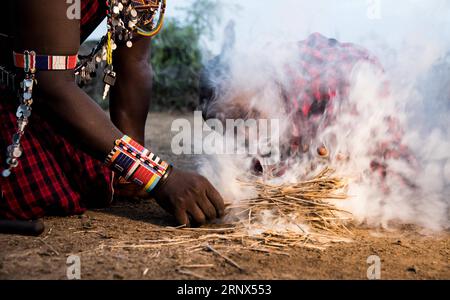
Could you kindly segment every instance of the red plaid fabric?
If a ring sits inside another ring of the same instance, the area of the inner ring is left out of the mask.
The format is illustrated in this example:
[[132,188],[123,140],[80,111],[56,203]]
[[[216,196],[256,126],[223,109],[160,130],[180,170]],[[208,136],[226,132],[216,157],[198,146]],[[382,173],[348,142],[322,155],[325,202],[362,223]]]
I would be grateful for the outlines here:
[[[29,125],[21,142],[24,154],[20,161],[19,165],[7,179],[0,176],[0,218],[13,219],[34,219],[47,215],[65,215],[80,214],[84,212],[88,206],[107,205],[111,200],[112,196],[111,179],[112,173],[101,162],[94,159],[79,149],[59,132],[52,124],[33,110]],[[0,163],[3,167],[5,159],[5,150],[17,128],[15,115],[17,107],[15,97],[0,88]],[[99,0],[82,0],[81,38],[83,41],[105,16],[105,1]]]
[[[67,215],[83,213],[88,205],[96,206],[109,203],[112,197],[111,180],[111,171],[103,166],[102,162],[95,160],[79,149],[56,130],[53,125],[34,112],[30,119],[30,123],[21,142],[24,155],[20,159],[19,165],[8,178],[0,177],[0,218],[13,219],[33,219],[48,215]],[[0,150],[0,162],[5,162],[5,150],[17,128],[15,112],[16,108],[15,101],[2,94],[0,100]]]
[[334,39],[327,38],[318,33],[314,33],[305,40],[298,43],[299,54],[298,61],[292,66],[287,66],[287,72],[292,80],[287,90],[287,101],[288,111],[296,114],[295,120],[299,122],[293,126],[293,138],[302,138],[304,144],[309,144],[309,140],[316,135],[317,126],[321,123],[323,125],[325,115],[327,121],[331,121],[333,115],[330,113],[333,109],[333,102],[337,99],[344,99],[348,98],[350,86],[350,74],[357,63],[366,62],[382,70],[382,66],[378,61],[376,57],[372,56],[367,50],[357,45],[349,43],[341,43]]
[[[382,66],[376,57],[372,56],[367,50],[357,45],[349,43],[341,43],[334,39],[327,38],[316,32],[299,43],[299,58],[296,65],[286,67],[292,81],[287,89],[287,108],[289,112],[294,113],[291,142],[291,153],[298,153],[303,145],[309,145],[311,141],[316,135],[319,126],[327,126],[331,124],[335,116],[334,106],[336,101],[344,101],[348,98],[350,90],[350,75],[355,66],[362,62],[368,63],[383,72]],[[401,143],[403,131],[396,118],[392,116],[385,120],[389,127],[389,133],[384,142],[378,145],[374,145],[376,149],[376,155],[379,159],[371,162],[371,169],[379,173],[384,178],[389,171],[383,161],[390,158],[405,160],[413,166],[417,163],[407,147]],[[380,102],[390,92],[386,81],[380,91]]]

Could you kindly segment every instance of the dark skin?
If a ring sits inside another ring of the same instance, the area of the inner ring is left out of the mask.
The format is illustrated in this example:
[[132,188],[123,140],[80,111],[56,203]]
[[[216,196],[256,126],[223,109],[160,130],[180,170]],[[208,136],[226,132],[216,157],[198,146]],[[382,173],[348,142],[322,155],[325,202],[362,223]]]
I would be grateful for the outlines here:
[[[113,62],[117,77],[116,85],[111,89],[110,117],[84,92],[75,84],[73,71],[37,71],[38,84],[35,93],[35,101],[34,108],[43,112],[50,118],[56,118],[68,137],[78,142],[92,156],[103,161],[114,145],[114,141],[127,134],[144,145],[145,125],[150,101],[152,75],[148,57],[150,52],[150,39],[141,37],[134,40],[132,49],[120,45],[114,53]],[[80,40],[79,20],[69,20],[66,16],[68,5],[66,1],[54,0],[8,0],[9,11],[3,10],[2,15],[6,18],[6,14],[14,16],[7,26],[14,37],[12,41],[2,42],[1,64],[6,64],[12,53],[8,50],[12,47],[15,51],[32,50],[39,54],[72,55],[78,52]],[[174,168],[164,185],[158,188],[154,197],[161,206],[174,215],[181,225],[200,225],[224,215],[224,200],[206,178],[195,173],[187,172]],[[123,189],[119,189],[119,194],[130,196],[144,196],[139,188],[126,185]]]

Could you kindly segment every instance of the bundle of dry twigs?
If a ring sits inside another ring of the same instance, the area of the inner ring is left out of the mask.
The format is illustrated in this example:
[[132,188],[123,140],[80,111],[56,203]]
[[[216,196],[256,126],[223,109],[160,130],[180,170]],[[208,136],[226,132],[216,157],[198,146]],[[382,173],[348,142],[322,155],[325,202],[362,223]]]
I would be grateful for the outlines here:
[[260,182],[250,183],[245,184],[254,186],[258,194],[256,198],[241,201],[232,207],[244,209],[237,214],[248,213],[249,218],[248,225],[259,225],[261,221],[258,215],[261,215],[261,211],[273,211],[277,218],[283,222],[296,225],[302,231],[306,231],[303,227],[297,224],[302,224],[314,231],[324,231],[339,234],[343,231],[349,232],[344,223],[351,218],[349,213],[338,209],[335,205],[331,204],[329,200],[347,199],[345,191],[346,183],[342,178],[337,177],[333,177],[333,170],[326,168],[312,179],[294,184],[272,185]]
[[240,250],[244,249],[279,254],[286,254],[286,248],[301,246],[322,249],[329,243],[347,241],[352,233],[346,226],[351,220],[351,214],[338,208],[329,201],[347,198],[345,191],[346,183],[342,178],[335,176],[333,170],[326,168],[312,179],[294,184],[272,185],[260,181],[252,182],[241,182],[242,185],[249,186],[256,190],[256,197],[228,205],[228,214],[233,217],[234,221],[230,223],[200,228],[176,228],[170,227],[154,229],[167,233],[167,237],[159,240],[142,240],[137,243],[121,243],[112,247],[126,248],[155,248],[184,245],[186,250],[193,251],[201,250],[212,246],[229,250]]

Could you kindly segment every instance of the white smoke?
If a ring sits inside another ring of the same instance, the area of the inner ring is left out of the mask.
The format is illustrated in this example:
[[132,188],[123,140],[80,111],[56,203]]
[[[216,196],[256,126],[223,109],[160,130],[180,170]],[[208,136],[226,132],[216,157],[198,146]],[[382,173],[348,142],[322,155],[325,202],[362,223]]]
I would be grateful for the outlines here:
[[[233,51],[227,55],[226,65],[229,69],[225,76],[211,78],[214,82],[227,81],[227,88],[217,101],[225,106],[237,100],[248,104],[247,109],[256,108],[266,118],[279,118],[282,122],[282,132],[287,134],[291,120],[289,116],[283,115],[283,96],[278,85],[288,86],[285,65],[296,61],[297,54],[292,42],[304,39],[309,33],[318,31],[343,42],[360,43],[379,59],[384,68],[384,73],[366,64],[358,64],[351,73],[351,86],[348,98],[339,100],[343,105],[337,108],[337,118],[332,126],[321,128],[318,133],[310,142],[311,149],[324,143],[330,151],[329,160],[325,162],[313,156],[299,160],[282,179],[287,180],[307,176],[311,165],[332,165],[339,173],[352,179],[349,188],[350,199],[338,204],[353,213],[357,220],[372,226],[388,226],[392,224],[415,224],[427,229],[438,230],[449,228],[450,206],[450,2],[442,0],[424,1],[403,0],[399,1],[316,1],[315,5],[308,1],[286,1],[276,4],[272,1],[258,1],[259,5],[270,11],[270,6],[279,5],[273,13],[269,26],[261,26],[257,23],[243,22],[237,24],[238,38]],[[245,175],[251,164],[251,158],[232,156],[212,156],[201,165],[201,172],[207,176],[229,200],[238,200],[250,196],[252,191],[242,191],[235,179]],[[413,164],[400,159],[390,158],[382,160],[389,172],[383,180],[370,169],[372,161],[377,160],[376,146],[390,139],[393,135],[386,120],[394,116],[403,131],[399,143],[407,148],[414,158]],[[380,20],[367,20],[367,4],[380,3]],[[387,80],[390,92],[387,97],[380,97],[380,91]],[[356,109],[357,115],[349,108]],[[252,40],[247,39],[251,32]]]
[[[372,225],[388,226],[390,222],[414,224],[434,230],[439,230],[449,226],[449,214],[450,179],[445,173],[446,165],[450,163],[450,149],[448,128],[439,127],[438,123],[429,131],[421,131],[424,125],[417,122],[416,115],[423,113],[420,106],[416,106],[415,102],[422,101],[425,96],[419,93],[415,86],[396,85],[397,77],[389,78],[391,85],[391,93],[387,99],[379,99],[378,90],[383,83],[384,75],[372,71],[367,66],[354,69],[352,87],[348,101],[357,107],[358,115],[344,110],[340,112],[335,125],[324,130],[317,138],[327,141],[327,136],[335,137],[330,148],[332,163],[343,176],[351,175],[356,179],[349,186],[349,200],[341,203],[342,207],[348,209],[360,220]],[[389,172],[383,180],[369,169],[371,161],[377,160],[377,155],[371,154],[374,146],[390,139],[391,133],[384,118],[394,115],[405,132],[401,137],[401,144],[406,147],[415,159],[411,165],[402,159],[388,158],[382,160]],[[334,159],[337,153],[345,153],[350,159],[343,162]],[[409,183],[416,187],[411,187]]]

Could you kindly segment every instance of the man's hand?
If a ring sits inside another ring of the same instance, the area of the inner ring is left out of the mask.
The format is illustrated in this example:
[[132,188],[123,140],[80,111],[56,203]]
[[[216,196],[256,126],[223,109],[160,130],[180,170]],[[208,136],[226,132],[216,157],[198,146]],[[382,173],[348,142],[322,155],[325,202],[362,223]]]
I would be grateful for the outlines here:
[[192,225],[201,225],[209,221],[211,221],[224,215],[224,201],[217,191],[206,178],[195,173],[182,171],[174,168],[164,184],[155,191],[155,198],[159,205],[174,216],[181,225],[191,226]]

